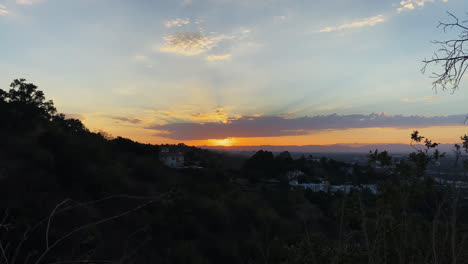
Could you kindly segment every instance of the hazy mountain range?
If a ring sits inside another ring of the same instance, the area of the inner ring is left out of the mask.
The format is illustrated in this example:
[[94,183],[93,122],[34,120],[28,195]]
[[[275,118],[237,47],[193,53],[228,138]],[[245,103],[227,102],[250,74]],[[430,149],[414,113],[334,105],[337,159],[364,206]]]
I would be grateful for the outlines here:
[[[408,144],[334,144],[332,145],[311,145],[297,146],[293,145],[283,146],[263,145],[255,146],[198,146],[202,148],[219,150],[230,151],[249,151],[266,150],[276,152],[286,151],[295,152],[337,153],[367,153],[371,150],[377,149],[381,151],[386,150],[392,153],[409,153],[414,151],[414,148]],[[448,154],[452,154],[453,144],[440,144],[438,148],[440,152],[445,152]],[[413,145],[417,148],[423,148],[419,145]]]

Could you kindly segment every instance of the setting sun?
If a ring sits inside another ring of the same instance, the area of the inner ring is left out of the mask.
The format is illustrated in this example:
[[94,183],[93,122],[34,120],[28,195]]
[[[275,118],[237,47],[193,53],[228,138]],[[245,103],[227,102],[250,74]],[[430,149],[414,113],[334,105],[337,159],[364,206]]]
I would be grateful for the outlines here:
[[207,144],[211,146],[231,146],[235,145],[236,142],[234,138],[227,138],[223,139],[210,139],[206,141],[208,141]]

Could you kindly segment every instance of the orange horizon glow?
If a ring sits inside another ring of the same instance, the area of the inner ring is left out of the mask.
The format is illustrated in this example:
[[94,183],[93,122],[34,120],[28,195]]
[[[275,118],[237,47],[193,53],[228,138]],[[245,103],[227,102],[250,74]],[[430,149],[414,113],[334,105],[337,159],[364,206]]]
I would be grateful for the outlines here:
[[92,120],[87,120],[83,122],[93,131],[99,130],[98,126],[111,135],[115,137],[119,136],[131,139],[138,142],[153,144],[175,144],[182,143],[192,146],[253,146],[268,145],[285,146],[292,145],[296,146],[313,145],[356,144],[410,144],[410,134],[416,129],[424,136],[438,143],[447,144],[457,143],[461,142],[460,137],[468,133],[467,126],[438,126],[418,128],[409,128],[391,127],[383,128],[379,127],[313,131],[306,135],[301,135],[274,137],[230,137],[222,139],[180,140],[167,138],[160,135],[155,135],[154,131],[140,127],[134,126],[124,126],[114,123],[108,123],[103,129],[100,122],[89,122]]
[[337,130],[326,130],[305,135],[293,136],[271,137],[235,137],[229,138],[229,144],[222,144],[228,139],[216,140],[211,139],[205,140],[188,141],[195,146],[258,146],[265,145],[288,146],[323,145],[346,144],[408,144],[411,142],[410,135],[415,130],[420,131],[420,134],[438,143],[445,144],[452,144],[461,142],[460,137],[468,133],[467,127],[463,126],[433,126],[435,127],[417,128],[382,128],[378,127]]

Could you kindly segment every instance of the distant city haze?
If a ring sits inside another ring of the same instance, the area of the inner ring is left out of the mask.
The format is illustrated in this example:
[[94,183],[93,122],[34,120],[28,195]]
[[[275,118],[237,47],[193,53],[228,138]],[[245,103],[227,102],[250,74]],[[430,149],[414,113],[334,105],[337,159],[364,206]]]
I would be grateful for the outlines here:
[[[294,153],[315,154],[324,155],[328,153],[338,153],[361,154],[369,154],[369,151],[373,151],[377,150],[381,151],[385,150],[392,154],[407,154],[416,150],[408,144],[336,144],[334,145],[316,145],[296,146],[292,145],[278,146],[269,145],[251,146],[200,146],[203,148],[232,152],[241,152],[254,153],[255,151],[262,150],[277,152],[281,152],[286,151]],[[444,152],[448,155],[453,155],[453,144],[442,144],[438,146],[439,151]],[[418,150],[423,148],[419,145],[414,145]]]

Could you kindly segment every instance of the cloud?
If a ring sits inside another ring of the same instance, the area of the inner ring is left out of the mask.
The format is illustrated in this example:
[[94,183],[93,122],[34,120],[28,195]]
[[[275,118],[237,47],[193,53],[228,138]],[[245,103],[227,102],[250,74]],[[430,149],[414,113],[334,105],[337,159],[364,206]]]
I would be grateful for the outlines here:
[[437,96],[425,96],[427,97],[419,98],[412,98],[414,97],[409,98],[405,98],[401,99],[401,101],[408,102],[425,101],[429,101],[433,100],[437,98]]
[[[403,0],[400,2],[400,6],[401,7],[397,8],[398,13],[402,12],[403,11],[407,11],[415,9],[417,7],[422,8],[428,2],[434,2],[434,0]],[[442,0],[442,2],[448,2],[448,0]]]
[[216,108],[212,113],[204,114],[200,113],[196,113],[191,115],[191,118],[198,121],[206,121],[215,122],[228,123],[230,120],[229,116],[225,113],[223,108]]
[[[163,125],[155,124],[145,128],[156,131],[158,136],[179,140],[193,140],[220,139],[236,137],[273,137],[299,135],[304,135],[323,130],[339,130],[357,128],[384,127],[405,128],[418,128],[436,126],[442,126],[463,125],[466,115],[438,116],[434,117],[414,116],[390,115],[383,113],[374,113],[367,115],[334,115],[293,118],[287,118],[279,116],[246,116],[229,119],[226,123],[220,122],[192,123],[187,122],[164,124]],[[157,131],[165,131],[161,134]]]
[[142,121],[142,120],[135,118],[120,117],[116,116],[110,116],[109,118],[119,121],[135,124],[141,123]]
[[240,114],[235,117],[230,117],[227,113],[225,108],[219,107],[205,111],[197,106],[195,109],[199,109],[194,111],[194,106],[190,105],[185,105],[176,109],[160,110],[154,110],[152,111],[154,118],[160,122],[169,123],[186,122],[187,120],[191,120],[188,122],[209,123],[214,122],[223,123],[227,123],[236,118],[240,118]]
[[190,20],[189,19],[177,18],[176,19],[170,20],[165,22],[165,26],[168,28],[177,27],[181,27],[181,26],[190,24]]
[[199,32],[178,32],[164,38],[165,42],[164,46],[159,50],[163,52],[179,54],[189,56],[197,55],[205,52],[212,49],[214,47],[221,41],[227,39],[233,39],[233,36],[227,36],[223,35],[217,36],[206,36]]
[[136,55],[132,58],[136,61],[146,61],[148,58],[146,56],[142,55]]
[[[362,20],[331,27],[326,27],[319,30],[319,32],[330,32],[343,30],[350,29],[359,28],[369,26],[373,26],[386,21],[390,18],[380,14],[372,17],[366,18]],[[428,2],[433,2],[436,0],[403,0],[399,3],[399,7],[397,8],[397,12],[400,13],[403,11],[407,11],[412,10],[416,8],[422,8]],[[449,0],[440,0],[445,3]]]
[[221,55],[213,55],[207,56],[204,58],[208,61],[212,61],[227,60],[231,58],[233,56],[230,54],[225,54]]
[[65,116],[66,119],[77,119],[81,121],[87,120],[86,119],[86,117],[84,115],[75,113],[66,113]]
[[374,26],[385,21],[387,19],[382,15],[379,15],[368,18],[366,18],[362,20],[344,24],[338,26],[332,27],[326,27],[320,30],[319,32],[330,32],[343,30],[350,29],[359,28],[369,26]]
[[0,4],[0,16],[3,16],[8,15],[9,12],[8,11],[6,7],[6,6]]
[[36,4],[42,2],[42,0],[16,0],[16,3],[22,5],[31,5]]

